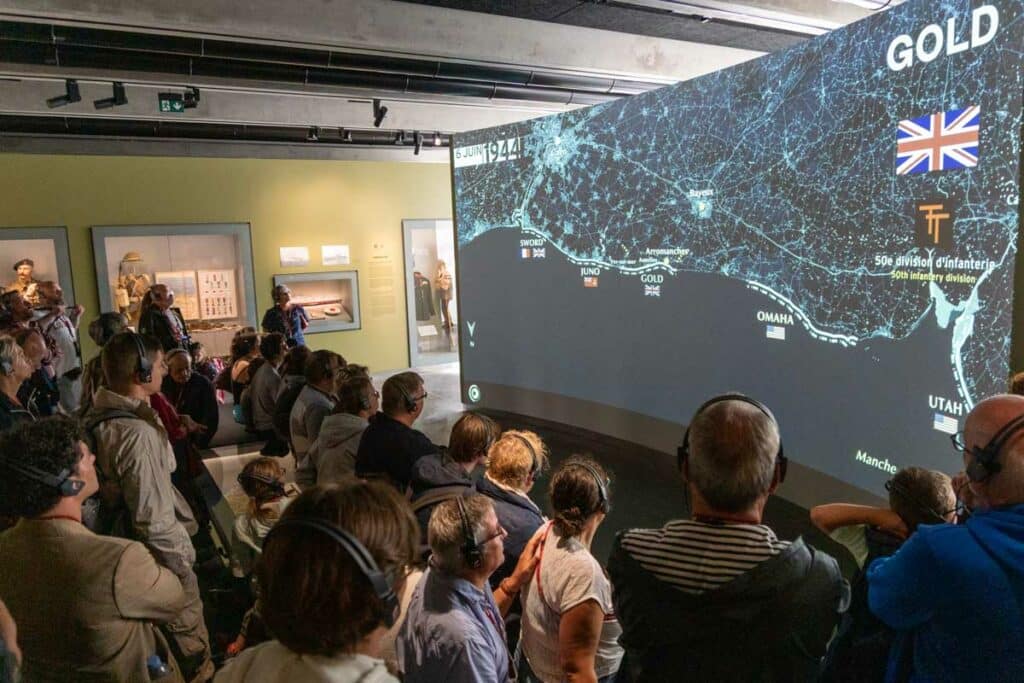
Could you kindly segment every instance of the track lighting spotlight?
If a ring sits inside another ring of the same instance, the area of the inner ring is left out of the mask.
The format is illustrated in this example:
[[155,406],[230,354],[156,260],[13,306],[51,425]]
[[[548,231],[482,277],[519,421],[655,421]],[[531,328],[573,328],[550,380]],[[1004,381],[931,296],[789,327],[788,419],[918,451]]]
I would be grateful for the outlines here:
[[435,132],[433,138],[433,147],[437,147],[441,146],[442,142],[441,137],[439,132]]
[[422,133],[417,130],[414,134],[414,155],[419,155],[421,150],[422,144]]
[[196,108],[200,100],[200,92],[198,88],[194,87],[190,87],[185,92],[183,96],[184,108]]
[[344,128],[342,128],[342,139],[344,143],[353,143],[353,136],[351,131]]
[[405,131],[398,131],[395,136],[394,143],[397,145],[405,145]]
[[63,95],[47,99],[46,103],[49,108],[56,108],[80,101],[81,97],[77,81],[72,79],[65,80],[65,94]]
[[120,82],[113,82],[113,97],[94,100],[94,108],[98,110],[126,104],[128,102],[125,89],[124,84]]
[[318,142],[320,138],[320,128],[316,126],[311,126],[308,131],[306,140],[309,142]]
[[380,99],[373,99],[373,111],[374,127],[379,128],[388,112],[388,108],[382,105]]

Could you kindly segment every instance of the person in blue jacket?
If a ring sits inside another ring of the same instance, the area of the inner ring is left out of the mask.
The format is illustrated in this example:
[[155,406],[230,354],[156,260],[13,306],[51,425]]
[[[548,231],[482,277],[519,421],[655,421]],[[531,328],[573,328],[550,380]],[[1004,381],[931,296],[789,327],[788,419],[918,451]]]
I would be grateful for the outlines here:
[[901,635],[890,654],[887,681],[1020,681],[1024,671],[1024,396],[998,395],[979,402],[968,415],[963,432],[952,436],[955,446],[963,454],[965,482],[958,495],[974,509],[964,524],[923,525],[893,556],[876,560],[868,570],[868,598],[871,611]]

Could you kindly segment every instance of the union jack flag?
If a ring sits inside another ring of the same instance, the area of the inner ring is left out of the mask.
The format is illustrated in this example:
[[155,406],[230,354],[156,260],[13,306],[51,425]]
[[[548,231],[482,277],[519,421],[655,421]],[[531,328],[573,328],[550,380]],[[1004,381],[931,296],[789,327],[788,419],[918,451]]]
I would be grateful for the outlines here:
[[897,138],[896,173],[900,175],[914,174],[963,168],[977,167],[979,154],[980,106],[970,106],[966,108],[937,113],[899,122]]

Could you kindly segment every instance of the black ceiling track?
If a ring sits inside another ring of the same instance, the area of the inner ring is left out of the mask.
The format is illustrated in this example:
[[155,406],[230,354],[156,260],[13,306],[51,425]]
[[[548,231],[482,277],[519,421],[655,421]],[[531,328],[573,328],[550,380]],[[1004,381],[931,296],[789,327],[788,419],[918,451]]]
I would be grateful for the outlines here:
[[344,52],[174,36],[18,22],[1,21],[0,26],[0,62],[68,68],[104,69],[121,73],[156,73],[187,80],[196,76],[225,78],[297,85],[341,86],[402,93],[435,94],[586,105],[600,103],[662,87],[660,83],[595,77],[422,59],[376,56]]
[[[99,137],[124,137],[214,142],[282,143],[305,145],[411,147],[415,146],[415,131],[366,130],[296,126],[211,123],[196,121],[145,120],[103,117],[0,115],[0,136],[9,135]],[[451,138],[446,134],[423,131],[421,135],[421,144],[424,149],[450,146]]]

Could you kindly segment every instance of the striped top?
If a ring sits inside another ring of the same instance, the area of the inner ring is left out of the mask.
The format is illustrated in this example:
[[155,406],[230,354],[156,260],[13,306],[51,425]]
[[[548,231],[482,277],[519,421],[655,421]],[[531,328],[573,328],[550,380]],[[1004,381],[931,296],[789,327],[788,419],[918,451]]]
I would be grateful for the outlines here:
[[623,533],[621,545],[644,568],[660,580],[688,593],[699,594],[716,589],[768,559],[777,555],[790,546],[790,542],[779,540],[769,526],[745,524],[726,525],[710,524],[688,520],[675,520],[660,529],[634,529]]

